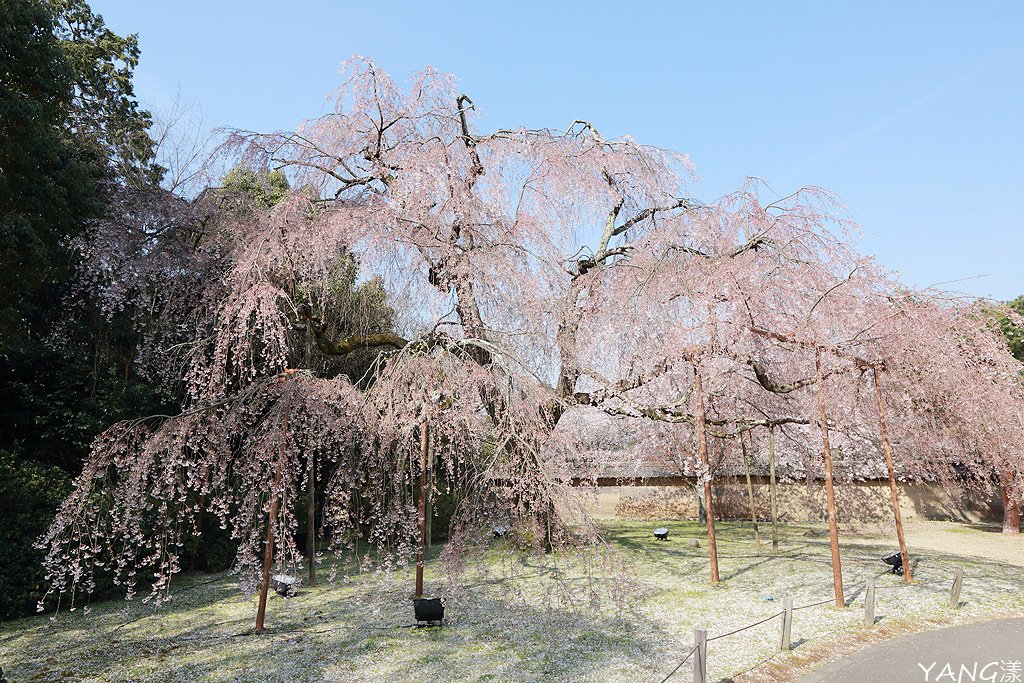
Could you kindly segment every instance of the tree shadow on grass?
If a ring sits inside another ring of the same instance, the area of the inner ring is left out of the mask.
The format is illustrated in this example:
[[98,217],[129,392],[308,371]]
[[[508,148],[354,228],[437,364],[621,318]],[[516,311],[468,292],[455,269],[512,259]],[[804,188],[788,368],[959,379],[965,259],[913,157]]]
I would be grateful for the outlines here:
[[253,601],[217,597],[170,603],[158,611],[127,617],[140,618],[119,629],[117,621],[125,621],[123,610],[104,603],[88,616],[64,615],[50,628],[27,635],[17,644],[18,657],[5,652],[5,667],[17,681],[49,681],[72,675],[100,681],[137,681],[141,683],[219,678],[250,681],[393,680],[470,680],[493,672],[498,680],[584,680],[626,662],[638,662],[648,653],[663,652],[668,659],[680,642],[652,621],[634,613],[627,619],[610,612],[527,604],[502,596],[500,585],[488,583],[456,596],[448,604],[449,625],[435,629],[412,629],[413,607],[400,590],[376,603],[352,590],[319,585],[288,601],[273,596],[268,607],[268,628],[264,634],[252,634]]

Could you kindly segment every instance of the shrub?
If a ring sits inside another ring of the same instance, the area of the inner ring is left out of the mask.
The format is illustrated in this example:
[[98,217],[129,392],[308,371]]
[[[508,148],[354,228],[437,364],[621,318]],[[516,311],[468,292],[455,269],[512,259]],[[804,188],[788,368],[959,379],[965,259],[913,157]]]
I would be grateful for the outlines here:
[[27,461],[20,461],[7,451],[0,451],[0,526],[0,619],[10,619],[34,612],[37,603],[45,591],[42,565],[43,553],[33,547],[34,542],[45,532],[62,500],[69,494],[71,487],[68,475],[60,468]]

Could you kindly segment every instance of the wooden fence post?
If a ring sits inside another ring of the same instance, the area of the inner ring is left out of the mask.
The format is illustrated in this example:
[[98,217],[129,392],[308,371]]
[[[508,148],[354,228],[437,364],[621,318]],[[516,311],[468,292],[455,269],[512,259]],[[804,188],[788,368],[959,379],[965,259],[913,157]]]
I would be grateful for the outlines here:
[[950,604],[950,608],[955,609],[959,608],[962,585],[964,573],[961,568],[957,568],[955,574],[951,590]]
[[783,609],[781,633],[779,651],[789,651],[791,648],[791,628],[792,622],[793,602],[791,597],[787,596],[783,598]]
[[864,626],[869,627],[873,626],[875,621],[875,578],[869,578],[867,582],[865,598]]
[[707,634],[706,629],[697,627],[694,630],[694,660],[693,679],[694,683],[707,683],[707,653],[706,649],[707,641]]

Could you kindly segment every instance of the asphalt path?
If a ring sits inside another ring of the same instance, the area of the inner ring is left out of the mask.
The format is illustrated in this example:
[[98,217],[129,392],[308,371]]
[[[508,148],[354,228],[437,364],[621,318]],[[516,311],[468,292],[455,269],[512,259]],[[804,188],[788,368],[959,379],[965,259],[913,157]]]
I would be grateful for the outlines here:
[[1024,619],[1008,619],[946,628],[899,638],[873,645],[821,668],[800,679],[799,683],[946,683],[1024,683]]

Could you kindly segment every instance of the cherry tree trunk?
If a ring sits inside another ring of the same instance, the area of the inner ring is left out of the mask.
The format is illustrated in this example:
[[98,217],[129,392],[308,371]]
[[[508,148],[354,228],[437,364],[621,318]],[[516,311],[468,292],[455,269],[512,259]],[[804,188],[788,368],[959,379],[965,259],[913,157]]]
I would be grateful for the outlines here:
[[279,498],[278,493],[282,475],[283,459],[279,461],[275,474],[269,513],[261,584],[255,628],[255,633],[262,633],[264,629],[266,607],[270,581],[270,573],[273,560],[275,538],[274,531],[279,508]]
[[711,577],[711,582],[714,586],[720,582],[714,521],[715,516],[712,493],[710,465],[708,453],[708,442],[703,391],[700,373],[696,363],[694,363],[695,383],[695,391],[697,398],[697,422],[700,458],[703,470],[705,508],[706,506],[707,528]]
[[1014,484],[1012,476],[1008,471],[1004,473],[1003,495],[1004,509],[1002,532],[1009,534],[1019,534],[1021,523],[1021,509],[1019,493],[1019,489]]
[[415,591],[415,597],[423,597],[424,583],[424,574],[426,539],[426,502],[428,485],[427,478],[428,450],[429,436],[427,423],[424,421],[421,427],[420,474],[418,509],[419,523],[419,543],[416,568]]
[[845,607],[838,534],[837,513],[833,483],[832,462],[826,414],[820,348],[817,348],[815,358],[816,362],[817,390],[820,426],[822,435],[826,493],[829,530],[836,603],[836,607]]
[[897,485],[894,470],[894,464],[889,439],[882,392],[880,385],[880,379],[878,369],[874,367],[873,374],[876,398],[879,417],[879,429],[887,467],[893,513],[895,522],[898,541],[902,560],[904,583],[910,583],[912,579],[909,558],[905,540]]
[[759,548],[761,544],[757,519],[757,515],[749,463],[749,454],[744,441],[743,433],[741,433],[739,438],[745,470],[747,488],[755,542],[756,546]]
[[308,483],[307,487],[308,491],[308,520],[307,547],[309,582],[310,587],[316,584],[316,518],[315,511],[316,507],[315,498],[315,458],[311,455],[309,461]]
[[704,493],[698,482],[691,485],[687,484],[694,495],[696,500],[698,511],[698,519],[699,523],[704,524],[707,522],[707,517],[705,503]]
[[769,426],[769,483],[770,503],[772,523],[772,543],[773,551],[777,551],[779,546],[778,527],[777,488],[776,487],[775,464],[774,429]]

